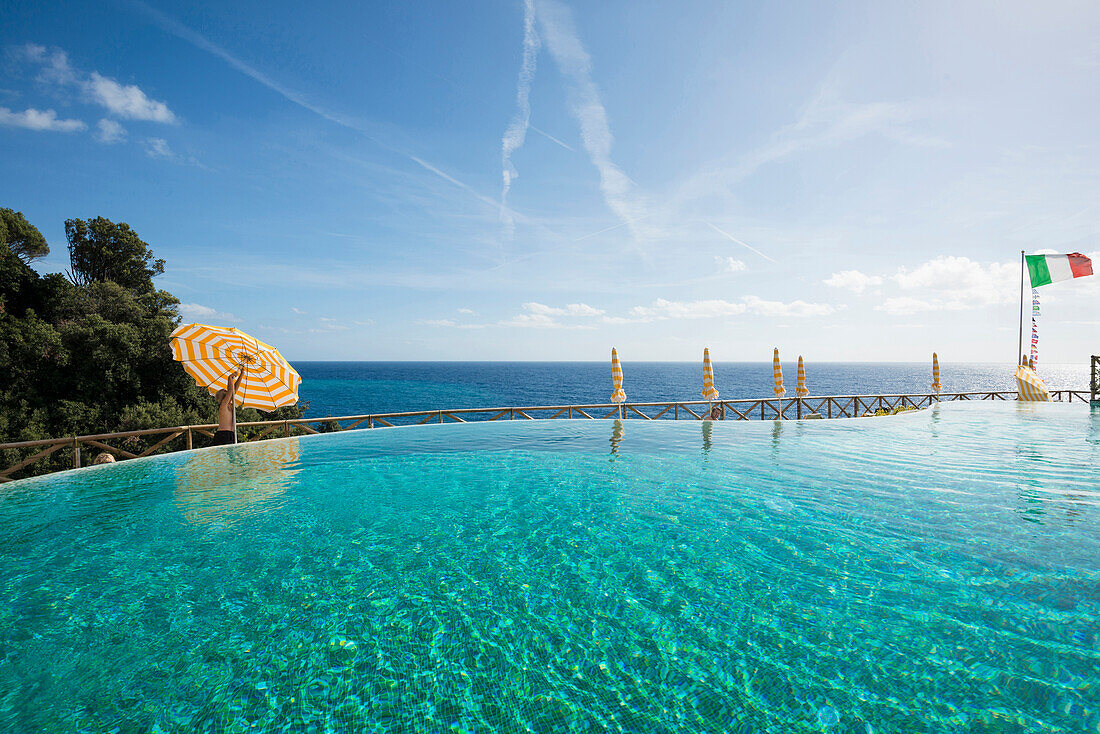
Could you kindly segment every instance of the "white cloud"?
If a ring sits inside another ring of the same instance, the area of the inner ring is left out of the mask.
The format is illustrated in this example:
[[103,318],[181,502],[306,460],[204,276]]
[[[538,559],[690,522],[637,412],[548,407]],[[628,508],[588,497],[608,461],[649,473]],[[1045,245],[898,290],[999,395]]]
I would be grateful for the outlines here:
[[858,294],[870,287],[879,286],[884,282],[881,276],[869,276],[857,270],[845,270],[833,274],[828,278],[823,281],[826,285],[837,288],[846,289]]
[[449,319],[435,319],[433,320],[425,320],[420,323],[428,326],[439,327],[455,327],[459,324],[453,320]]
[[934,303],[939,303],[945,310],[959,310],[963,307],[996,305],[1012,302],[1017,294],[1020,276],[1018,263],[992,263],[985,265],[965,257],[940,256],[909,270],[901,267],[892,278],[902,291],[922,291],[932,295]]
[[144,141],[147,155],[154,158],[172,158],[175,157],[166,140],[162,138],[150,137]]
[[237,322],[240,320],[236,316],[230,313],[218,311],[214,308],[194,303],[181,303],[178,307],[179,314],[186,319],[195,320],[213,320],[227,322]]
[[152,100],[136,85],[123,85],[112,79],[102,76],[97,72],[93,72],[83,84],[83,88],[90,98],[121,118],[166,123],[176,123],[177,118],[164,102]]
[[721,272],[739,272],[746,270],[746,264],[742,261],[732,257],[720,256],[715,256],[715,262],[717,270]]
[[801,300],[797,300],[789,302],[769,301],[751,295],[745,297],[744,301],[750,312],[764,316],[799,317],[828,316],[836,312],[839,308],[829,304],[809,303]]
[[301,315],[305,315],[309,312],[307,312],[296,307],[291,307],[291,311],[296,314]]
[[604,310],[595,308],[583,303],[576,303],[572,304],[567,304],[565,308],[567,314],[571,316],[580,316],[589,317],[598,316],[604,314]]
[[957,256],[940,256],[912,268],[900,267],[893,275],[885,276],[870,275],[855,270],[836,272],[823,282],[829,285],[859,293],[870,287],[884,285],[888,280],[894,284],[893,293],[874,309],[894,315],[904,315],[932,311],[959,311],[1013,303],[1017,296],[1020,276],[1018,263],[984,263]]
[[509,319],[499,322],[499,326],[504,326],[528,328],[559,329],[591,329],[596,327],[589,324],[581,323],[565,323],[558,321],[550,315],[543,313],[526,313],[517,315]]
[[689,301],[669,301],[665,299],[656,299],[651,306],[637,306],[631,309],[630,313],[636,319],[691,319],[723,317],[740,315],[746,312],[747,306],[743,303],[732,302],[718,299]]
[[604,311],[582,303],[567,304],[565,307],[554,307],[535,302],[524,303],[522,307],[533,315],[544,316],[563,315],[579,317],[592,317],[602,315]]
[[889,297],[881,304],[874,308],[878,311],[882,311],[892,315],[906,315],[937,310],[962,310],[966,306],[957,302],[950,304],[936,304],[910,297]]
[[70,63],[66,53],[59,49],[48,50],[42,46],[27,44],[17,51],[19,55],[40,66],[36,79],[40,82],[61,87],[75,87],[89,100],[103,107],[117,117],[163,123],[174,123],[179,120],[166,103],[150,99],[137,85],[124,85],[95,71],[87,75],[74,68]]
[[126,135],[126,131],[124,127],[116,121],[108,119],[101,119],[97,125],[98,132],[96,138],[101,142],[107,144],[111,144],[119,142],[125,139]]
[[337,319],[326,317],[318,317],[318,326],[313,328],[309,329],[309,333],[326,333],[338,331],[343,331],[350,330],[348,326],[338,323]]
[[33,108],[29,108],[21,112],[14,112],[7,108],[0,106],[0,126],[16,127],[36,131],[73,132],[84,130],[87,126],[83,121],[72,119],[58,119],[55,111],[51,109],[41,111]]
[[768,301],[752,295],[743,297],[740,301],[730,301],[718,299],[687,301],[673,301],[658,299],[650,306],[638,306],[631,309],[629,319],[621,317],[606,317],[603,322],[618,324],[634,322],[670,319],[695,319],[728,317],[751,313],[768,317],[803,317],[826,316],[836,312],[840,308],[829,304],[810,303],[800,300],[790,302]]
[[468,315],[474,315],[477,313],[473,310],[468,308],[458,308],[457,311],[458,313]]

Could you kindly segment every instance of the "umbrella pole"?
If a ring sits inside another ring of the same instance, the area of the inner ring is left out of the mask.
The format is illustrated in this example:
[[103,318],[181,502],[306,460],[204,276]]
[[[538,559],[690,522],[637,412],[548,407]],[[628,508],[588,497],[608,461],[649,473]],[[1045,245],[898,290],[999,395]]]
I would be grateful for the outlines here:
[[[236,397],[234,394],[233,407],[233,424],[234,444],[237,444],[237,412]],[[242,389],[247,378],[242,375],[242,384],[238,386],[238,389]]]

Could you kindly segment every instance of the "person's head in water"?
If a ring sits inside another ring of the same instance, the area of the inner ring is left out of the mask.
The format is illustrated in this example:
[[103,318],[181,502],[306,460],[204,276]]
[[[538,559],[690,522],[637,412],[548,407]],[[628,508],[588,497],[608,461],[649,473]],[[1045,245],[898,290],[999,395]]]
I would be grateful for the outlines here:
[[94,459],[93,464],[97,465],[102,464],[111,463],[115,463],[116,461],[115,457],[111,454],[106,452],[101,453]]

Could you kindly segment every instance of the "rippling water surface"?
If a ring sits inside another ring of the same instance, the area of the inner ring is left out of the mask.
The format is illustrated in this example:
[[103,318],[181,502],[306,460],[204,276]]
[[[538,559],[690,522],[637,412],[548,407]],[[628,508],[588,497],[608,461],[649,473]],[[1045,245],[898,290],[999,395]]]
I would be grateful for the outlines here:
[[0,726],[7,731],[263,732],[1099,732],[1100,715],[1100,416],[1079,405],[961,404],[887,418],[797,422],[536,421],[380,429],[182,453],[17,482],[0,489]]

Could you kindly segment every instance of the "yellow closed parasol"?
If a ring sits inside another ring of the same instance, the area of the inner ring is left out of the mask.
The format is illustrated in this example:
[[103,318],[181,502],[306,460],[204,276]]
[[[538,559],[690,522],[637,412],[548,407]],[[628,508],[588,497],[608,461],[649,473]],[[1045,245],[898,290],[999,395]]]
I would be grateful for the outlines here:
[[270,411],[282,406],[293,405],[298,402],[298,389],[302,379],[282,356],[276,348],[232,327],[227,328],[196,324],[185,324],[172,331],[171,338],[172,355],[196,381],[199,386],[204,387],[213,395],[226,386],[227,377],[236,373],[242,365],[245,369],[244,376],[235,396],[236,405]]
[[703,361],[703,384],[702,397],[708,401],[718,400],[719,393],[714,386],[713,368],[710,357],[708,348],[704,348]]
[[933,369],[932,367],[933,377],[932,390],[938,395],[942,389],[942,384],[940,378],[940,370],[937,353],[933,352]]
[[617,403],[622,403],[626,401],[626,396],[623,387],[623,374],[621,365],[615,348],[613,348],[611,353],[613,392],[611,397],[611,401]]
[[786,393],[783,382],[783,377],[778,348],[776,346],[773,353],[773,369],[774,387],[773,392],[777,398],[782,398]]
[[798,358],[796,395],[799,397],[804,397],[810,394],[806,384],[806,378],[803,358],[800,354]]

